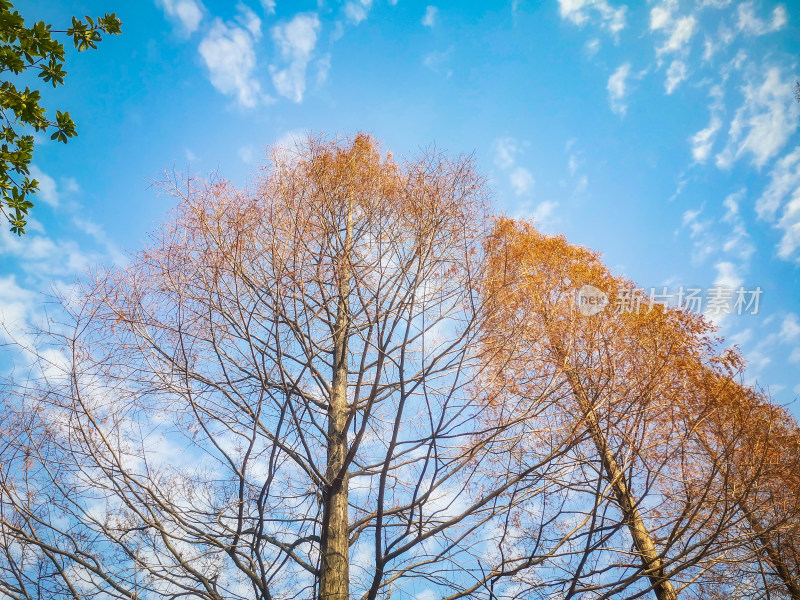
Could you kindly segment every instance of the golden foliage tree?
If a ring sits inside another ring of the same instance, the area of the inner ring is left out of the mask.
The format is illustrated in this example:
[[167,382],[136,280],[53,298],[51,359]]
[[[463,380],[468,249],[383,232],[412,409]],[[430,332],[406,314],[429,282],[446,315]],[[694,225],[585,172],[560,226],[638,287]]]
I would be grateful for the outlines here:
[[[697,315],[648,302],[628,280],[612,276],[594,252],[568,244],[563,237],[542,235],[529,223],[500,218],[487,243],[487,297],[493,309],[484,343],[492,349],[497,371],[518,398],[538,397],[543,385],[565,390],[559,422],[568,423],[571,434],[586,436],[576,447],[575,465],[582,464],[580,481],[598,480],[595,493],[584,487],[586,514],[597,514],[583,551],[564,565],[566,597],[592,593],[600,597],[619,597],[625,589],[633,598],[650,588],[658,599],[671,599],[700,590],[730,590],[730,583],[714,577],[736,554],[738,562],[751,560],[750,544],[761,545],[769,558],[771,546],[759,540],[744,505],[753,502],[753,495],[743,495],[743,481],[763,495],[775,487],[764,472],[745,474],[735,461],[765,456],[755,448],[753,420],[730,414],[729,390],[739,390],[739,411],[762,412],[761,427],[778,427],[780,412],[734,381],[742,362],[734,352],[717,353],[720,341],[713,337],[713,328]],[[581,290],[621,302],[594,313],[580,310]],[[787,453],[784,463],[797,461],[797,447],[783,440],[772,445],[772,451]],[[771,497],[766,503],[770,511],[781,504]],[[708,427],[715,425],[713,444]]]
[[[800,518],[800,436],[795,420],[741,381],[742,359],[723,347],[703,317],[645,302],[629,281],[612,275],[596,253],[537,231],[531,223],[489,216],[484,183],[469,160],[429,152],[414,160],[397,161],[366,134],[336,142],[310,137],[293,148],[273,148],[268,166],[253,187],[241,191],[225,181],[171,183],[181,200],[173,218],[126,268],[98,276],[65,302],[66,324],[43,331],[25,375],[5,382],[0,411],[0,595],[4,598],[148,598],[368,600],[425,593],[445,598],[797,598]],[[579,291],[627,302],[582,311]]]

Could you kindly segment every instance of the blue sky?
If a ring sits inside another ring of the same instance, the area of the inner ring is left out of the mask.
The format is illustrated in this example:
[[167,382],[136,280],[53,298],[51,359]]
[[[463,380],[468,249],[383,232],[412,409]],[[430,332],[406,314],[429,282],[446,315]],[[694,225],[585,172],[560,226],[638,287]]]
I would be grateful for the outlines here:
[[46,107],[70,111],[80,135],[66,146],[38,138],[33,169],[41,188],[27,237],[19,239],[0,231],[0,312],[11,333],[40,320],[47,304],[39,292],[67,287],[88,268],[127,260],[166,217],[174,202],[151,185],[167,171],[219,176],[244,184],[263,162],[265,146],[311,131],[331,135],[369,131],[396,154],[407,155],[433,144],[452,153],[471,153],[490,182],[498,212],[536,219],[544,230],[602,252],[608,265],[646,289],[667,287],[674,300],[680,288],[761,290],[758,314],[715,316],[723,335],[740,346],[749,361],[749,380],[768,388],[778,403],[791,404],[800,394],[800,107],[793,97],[799,75],[800,6],[790,3],[726,0],[624,2],[620,0],[474,1],[349,0],[344,2],[167,0],[62,2],[35,0],[16,4],[25,19],[66,25],[71,15],[117,13],[123,21],[123,35],[103,42],[96,52],[69,55],[67,86],[45,93]]

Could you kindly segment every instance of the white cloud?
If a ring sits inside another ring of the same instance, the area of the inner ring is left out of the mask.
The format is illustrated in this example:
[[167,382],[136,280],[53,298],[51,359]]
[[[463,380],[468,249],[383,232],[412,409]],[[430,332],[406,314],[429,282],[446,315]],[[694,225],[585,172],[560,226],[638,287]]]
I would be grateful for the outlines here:
[[[800,347],[795,347],[792,352],[788,358],[789,363],[800,363]],[[800,383],[792,389],[796,394],[800,394]]]
[[693,15],[689,15],[672,22],[670,29],[670,34],[664,45],[658,49],[657,53],[662,54],[670,52],[679,52],[688,44],[696,31],[697,21]]
[[289,65],[282,69],[271,67],[273,83],[280,94],[298,103],[302,101],[306,86],[306,70],[316,45],[321,25],[319,18],[315,13],[297,15],[289,22],[273,27],[272,32],[272,38],[283,60]]
[[794,83],[791,79],[783,80],[778,66],[768,69],[761,84],[748,83],[743,90],[744,102],[736,112],[729,131],[729,141],[725,148],[716,158],[717,167],[728,168],[745,153],[751,154],[753,164],[760,168],[771,158],[779,152],[797,128],[800,109],[794,99]]
[[761,371],[772,362],[772,359],[759,350],[755,350],[745,355],[747,366],[747,371],[751,373],[757,373]]
[[256,59],[253,35],[250,30],[239,26],[229,25],[217,20],[199,45],[199,52],[209,72],[209,78],[213,86],[223,94],[234,96],[240,105],[251,108],[268,98],[261,91],[260,83],[255,79]]
[[652,31],[664,29],[672,23],[672,13],[677,7],[677,0],[665,0],[651,9],[650,16],[650,28]]
[[261,4],[263,9],[266,14],[275,14],[276,4],[275,0],[261,0]]
[[514,166],[516,159],[516,154],[518,154],[520,150],[518,142],[513,137],[506,137],[496,140],[494,144],[495,154],[494,163],[502,169],[507,170]]
[[517,155],[521,154],[522,150],[521,146],[515,138],[510,137],[496,139],[493,145],[494,149],[494,162],[500,169],[508,173],[509,182],[516,195],[525,195],[531,192],[535,183],[534,179],[531,173],[528,169],[517,164]]
[[788,16],[785,6],[781,5],[776,6],[773,10],[771,20],[767,22],[759,18],[755,13],[754,3],[750,2],[744,2],[738,6],[738,11],[737,29],[747,35],[751,35],[758,36],[777,31],[785,27],[788,21]]
[[126,264],[128,260],[127,256],[123,253],[114,241],[107,234],[102,226],[88,219],[82,218],[75,215],[72,219],[74,225],[83,232],[88,235],[104,248],[108,256],[116,266],[121,266]]
[[616,36],[626,25],[627,6],[616,8],[612,7],[607,0],[559,0],[559,10],[561,17],[577,25],[581,26],[589,22],[593,15],[598,19],[600,26]]
[[447,50],[441,51],[434,51],[427,54],[423,57],[423,64],[425,67],[438,74],[443,75],[447,78],[451,77],[453,72],[447,65],[450,59],[454,46],[450,46]]
[[189,34],[194,32],[198,29],[203,17],[203,4],[195,0],[158,0],[167,16],[180,22],[184,30]]
[[509,175],[511,185],[517,195],[523,195],[531,191],[535,183],[532,175],[528,169],[518,166],[513,169]]
[[327,80],[331,65],[331,55],[328,53],[321,57],[315,61],[316,70],[316,74],[315,78],[317,87],[321,87]]
[[578,157],[573,154],[571,154],[568,159],[568,166],[570,173],[573,177],[577,172],[579,167],[579,162]]
[[739,259],[741,267],[746,268],[748,262],[755,250],[745,226],[744,222],[739,213],[739,205],[745,196],[747,190],[743,189],[726,197],[723,202],[726,212],[721,221],[729,224],[731,228],[723,240],[718,227],[712,227],[716,222],[710,219],[703,220],[699,219],[702,209],[688,209],[683,213],[682,227],[689,229],[691,238],[694,242],[692,254],[692,263],[701,264],[710,256],[722,251]]
[[716,35],[705,34],[703,60],[707,62],[720,50],[728,46],[733,42],[737,35],[735,31],[729,27],[723,22],[718,28]]
[[732,344],[740,347],[741,348],[751,340],[753,336],[753,330],[749,328],[732,335],[727,340]]
[[246,5],[241,3],[237,5],[238,14],[236,18],[237,22],[250,32],[256,41],[261,38],[261,30],[262,20]]
[[45,173],[35,165],[30,165],[30,177],[38,182],[39,191],[35,194],[35,200],[40,200],[53,207],[58,206],[60,197],[56,183],[54,179]]
[[714,137],[722,124],[720,119],[716,116],[712,116],[709,126],[701,130],[690,138],[692,145],[692,153],[694,160],[701,163],[705,161],[710,154],[713,144]]
[[701,209],[687,209],[684,213],[682,219],[683,226],[692,225],[692,237],[696,232],[695,227],[698,227],[697,218],[701,214]]
[[781,327],[779,338],[785,343],[790,343],[800,339],[800,321],[795,313],[789,313],[783,321]]
[[727,196],[723,202],[726,212],[723,218],[725,222],[733,223],[737,221],[740,213],[739,208],[739,204],[745,194],[745,190],[740,190],[742,191]]
[[72,177],[68,177],[61,180],[62,186],[67,192],[72,193],[76,193],[80,192],[80,187],[76,180]]
[[671,94],[681,82],[687,78],[687,69],[686,65],[683,61],[675,60],[671,64],[667,71],[667,78],[665,84],[666,93]]
[[738,268],[731,262],[724,261],[716,263],[715,267],[717,271],[717,277],[715,278],[714,285],[720,287],[732,289],[737,289],[743,285],[743,278],[739,275]]
[[357,25],[366,19],[374,1],[372,0],[353,0],[346,3],[344,9],[345,16],[349,22]]
[[727,7],[731,4],[732,0],[701,0],[700,5],[702,7],[709,7],[718,9]]
[[631,63],[626,63],[619,67],[610,77],[607,84],[607,88],[609,95],[609,100],[612,111],[618,114],[623,115],[627,112],[627,104],[625,100],[628,91],[626,82],[630,72]]
[[700,265],[711,255],[718,250],[719,245],[714,235],[709,231],[710,221],[708,220],[701,221],[699,218],[703,208],[699,209],[689,209],[684,212],[682,220],[682,227],[689,229],[690,238],[694,240],[691,259],[693,264]]
[[237,151],[237,154],[242,161],[246,164],[251,165],[255,165],[255,158],[256,150],[253,145],[248,145],[240,147]]
[[98,263],[102,257],[95,253],[84,251],[75,240],[59,240],[55,241],[46,235],[27,235],[22,239],[10,232],[7,227],[0,228],[0,255],[4,254],[16,258],[23,269],[39,278],[44,278],[82,274],[93,264]]
[[722,247],[725,252],[737,256],[743,263],[747,263],[756,250],[754,246],[750,241],[750,237],[741,221],[737,220],[733,227],[730,235],[724,242]]
[[555,209],[559,206],[558,202],[547,200],[537,205],[532,214],[532,217],[536,223],[541,225],[546,223],[554,213]]
[[19,286],[14,275],[0,277],[0,340],[8,341],[14,339],[21,341],[25,332],[30,326],[32,308],[36,303],[36,293]]
[[800,146],[797,146],[793,151],[780,159],[773,167],[770,173],[770,183],[756,203],[756,210],[759,217],[769,221],[774,220],[777,212],[786,197],[791,194],[795,197],[800,197]]
[[[800,193],[796,190],[794,195],[787,205],[781,218],[776,226],[784,232],[783,236],[778,246],[778,254],[781,258],[788,259],[800,248]],[[800,256],[797,261],[800,262]]]
[[435,6],[430,5],[426,7],[426,10],[421,22],[423,26],[430,27],[434,27],[436,23],[438,16],[439,9]]

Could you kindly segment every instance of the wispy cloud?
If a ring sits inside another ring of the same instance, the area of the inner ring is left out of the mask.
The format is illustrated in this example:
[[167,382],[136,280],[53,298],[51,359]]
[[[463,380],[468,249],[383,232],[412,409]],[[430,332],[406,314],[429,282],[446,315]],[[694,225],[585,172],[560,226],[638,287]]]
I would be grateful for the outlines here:
[[722,124],[721,120],[716,115],[712,115],[709,126],[699,131],[694,135],[690,139],[692,147],[692,155],[695,161],[702,163],[706,161],[712,151],[714,139]]
[[218,18],[199,45],[199,52],[207,68],[212,85],[223,94],[235,97],[240,105],[251,108],[270,99],[262,91],[261,86],[255,75],[257,64],[255,41],[260,35],[260,20],[250,11],[239,14],[239,24],[225,23]]
[[667,28],[673,22],[673,13],[677,6],[677,0],[667,0],[658,4],[651,9],[650,16],[650,22],[649,26],[651,31],[655,31]]
[[738,6],[737,13],[737,29],[746,35],[758,36],[778,31],[784,28],[788,21],[787,11],[784,5],[779,5],[774,8],[771,17],[769,21],[763,20],[756,15],[753,2],[744,2]]
[[77,241],[70,239],[53,239],[44,233],[32,235],[28,234],[22,239],[12,234],[5,227],[0,229],[0,255],[6,255],[18,259],[20,264],[25,271],[32,274],[37,278],[53,278],[81,274],[87,270],[91,265],[98,264],[102,258],[99,254],[81,248]]
[[771,221],[775,219],[778,210],[788,196],[800,197],[800,145],[791,152],[776,162],[769,174],[770,181],[763,193],[756,203],[756,210],[759,217],[766,220]]
[[749,267],[749,260],[756,250],[747,231],[744,220],[741,214],[740,205],[746,196],[746,188],[734,193],[728,195],[723,202],[723,205],[726,210],[723,221],[731,226],[731,230],[723,243],[723,251],[730,255],[737,256],[744,269]]
[[627,110],[627,104],[626,99],[628,91],[627,80],[630,74],[631,67],[630,63],[625,63],[618,68],[608,79],[607,87],[611,109],[617,114],[624,115]]
[[237,6],[238,14],[236,17],[236,21],[242,26],[249,31],[255,40],[261,39],[261,29],[262,21],[253,10],[243,3],[239,3]]
[[627,6],[614,7],[606,0],[559,0],[559,8],[560,16],[576,25],[582,26],[595,20],[599,23],[601,27],[615,36],[626,27]]
[[187,34],[197,31],[203,18],[203,4],[197,0],[158,0],[158,3],[162,8],[167,16],[179,23]]
[[745,154],[751,154],[754,166],[761,167],[781,150],[797,128],[800,109],[794,99],[794,82],[792,78],[783,79],[781,71],[778,67],[772,67],[767,70],[761,83],[751,81],[743,88],[744,102],[736,112],[730,126],[728,143],[725,148],[716,158],[717,167],[729,168],[734,162]]
[[697,27],[697,20],[692,14],[678,19],[671,23],[667,28],[669,32],[669,36],[663,45],[658,50],[658,54],[682,51],[692,39]]
[[535,181],[531,173],[528,169],[517,164],[517,156],[522,153],[522,146],[514,137],[504,137],[496,140],[493,145],[494,153],[494,161],[497,166],[508,174],[509,182],[515,194],[518,196],[528,195],[533,189]]
[[19,285],[14,274],[6,276],[0,276],[0,341],[8,341],[12,340],[21,341],[26,337],[26,333],[30,329],[34,308],[37,304],[37,297],[36,293]]
[[665,89],[667,94],[672,94],[679,84],[687,78],[688,74],[686,65],[683,61],[675,60],[670,65],[667,71],[667,77],[665,83]]
[[117,266],[121,266],[127,263],[128,258],[123,253],[111,237],[108,235],[103,227],[90,219],[75,215],[72,219],[73,224],[84,233],[89,236],[103,248],[106,253]]
[[53,207],[55,207],[59,204],[60,198],[58,187],[54,179],[44,172],[36,165],[30,165],[30,176],[38,182],[38,191],[35,196],[36,200],[40,200]]
[[278,51],[286,66],[282,68],[271,66],[273,83],[280,94],[298,103],[302,101],[306,87],[306,70],[315,48],[321,26],[319,18],[316,13],[298,14],[290,21],[273,27],[271,31],[273,40]]
[[437,22],[439,10],[436,6],[430,5],[426,7],[426,10],[421,22],[423,26],[433,28]]
[[433,51],[424,55],[422,61],[424,66],[434,72],[447,78],[452,77],[453,71],[448,65],[455,46],[451,46],[447,49],[442,51]]
[[532,217],[537,224],[545,225],[550,221],[559,205],[557,201],[547,200],[538,204],[533,210]]
[[516,195],[524,195],[532,190],[535,182],[533,177],[529,170],[523,167],[515,167],[509,174],[509,179]]
[[715,263],[715,268],[717,271],[717,275],[714,281],[715,286],[731,289],[736,289],[743,285],[744,281],[739,272],[738,268],[734,263],[726,261]]
[[352,23],[357,25],[366,19],[370,10],[372,9],[373,0],[351,0],[344,5],[344,13],[347,20]]
[[689,230],[690,237],[693,241],[693,247],[691,257],[692,264],[698,265],[703,264],[719,247],[717,240],[710,230],[711,220],[701,220],[700,217],[703,207],[695,209],[687,209],[684,213],[682,219],[682,227]]
[[781,325],[779,336],[784,343],[791,343],[800,340],[800,320],[797,315],[793,313],[789,313],[784,319]]

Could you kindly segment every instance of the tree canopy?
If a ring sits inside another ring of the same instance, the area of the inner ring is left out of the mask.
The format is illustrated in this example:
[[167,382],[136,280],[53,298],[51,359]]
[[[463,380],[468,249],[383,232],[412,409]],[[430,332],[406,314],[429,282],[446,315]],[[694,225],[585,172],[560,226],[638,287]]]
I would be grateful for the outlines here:
[[798,598],[800,509],[800,427],[787,412],[742,381],[743,361],[700,315],[658,305],[647,311],[606,310],[587,316],[578,307],[575,294],[588,284],[611,295],[634,284],[612,274],[595,252],[539,232],[533,223],[491,215],[485,184],[470,159],[431,151],[400,161],[363,133],[345,141],[310,137],[290,148],[274,148],[258,182],[243,190],[221,180],[165,182],[181,201],[172,218],[127,267],[98,275],[65,303],[66,326],[43,331],[24,376],[4,381],[0,410],[0,591],[7,598],[149,598],[371,600],[396,596],[503,599],[522,598]]

